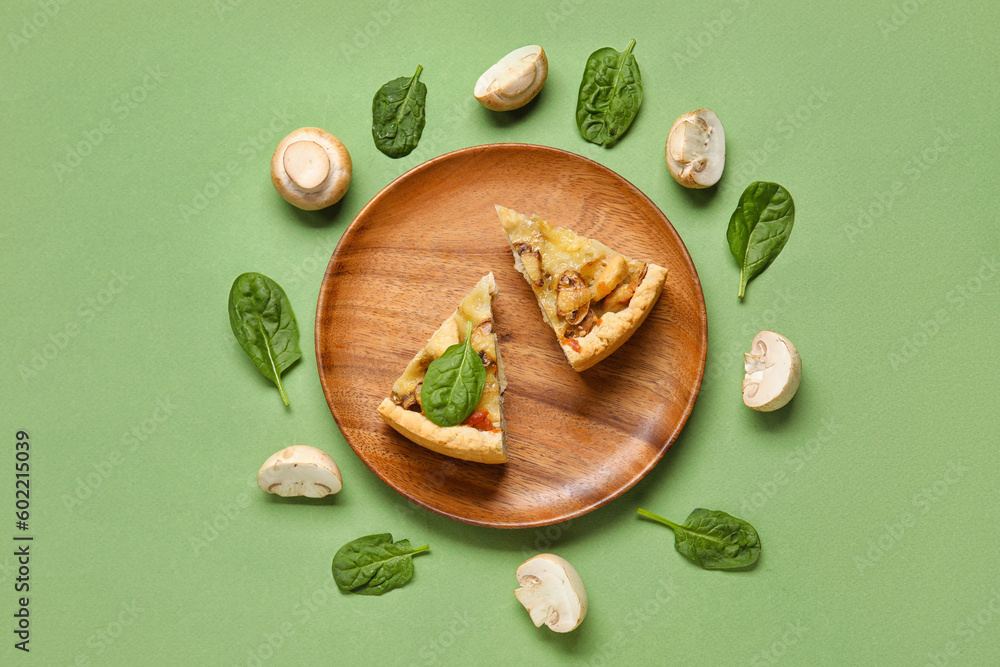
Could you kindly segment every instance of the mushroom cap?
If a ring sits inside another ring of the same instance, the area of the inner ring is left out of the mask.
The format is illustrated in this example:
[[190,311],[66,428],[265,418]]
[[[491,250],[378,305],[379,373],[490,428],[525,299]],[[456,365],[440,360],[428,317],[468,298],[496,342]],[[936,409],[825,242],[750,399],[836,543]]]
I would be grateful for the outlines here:
[[666,160],[671,176],[682,186],[695,189],[704,189],[716,184],[721,177],[725,163],[725,133],[721,121],[711,109],[703,108],[682,115],[675,121],[668,134],[665,149]]
[[528,611],[535,626],[540,627],[543,623],[556,632],[565,633],[575,629],[582,621],[587,613],[588,601],[586,589],[580,576],[573,566],[566,560],[553,554],[540,554],[522,563],[516,570],[517,580],[523,586],[515,591],[515,596]]
[[330,456],[321,450],[307,445],[295,445],[277,452],[268,458],[259,471],[257,479],[258,485],[265,492],[274,493],[283,497],[300,496],[319,498],[338,493],[342,488],[342,477],[337,465]]
[[304,127],[289,133],[278,145],[271,159],[271,178],[275,188],[282,197],[291,204],[303,210],[316,210],[328,207],[341,199],[349,187],[352,174],[352,162],[346,147],[335,137],[322,129],[311,127]]
[[537,95],[546,81],[548,69],[547,58],[541,46],[531,45],[516,49],[505,56],[480,76],[475,85],[474,94],[477,100],[487,108],[496,111],[507,111],[523,107]]
[[745,354],[745,375],[742,387],[744,404],[753,409],[762,412],[774,411],[786,405],[795,394],[799,386],[801,377],[801,361],[796,348],[787,338],[772,331],[762,331],[753,338],[751,353]]

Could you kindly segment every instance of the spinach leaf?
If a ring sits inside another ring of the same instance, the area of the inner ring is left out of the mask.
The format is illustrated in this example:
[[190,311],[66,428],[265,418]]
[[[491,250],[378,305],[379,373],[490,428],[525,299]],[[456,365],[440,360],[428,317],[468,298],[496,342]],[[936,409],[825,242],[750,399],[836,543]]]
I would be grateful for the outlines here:
[[412,556],[428,550],[428,545],[412,548],[408,540],[393,542],[391,534],[386,533],[361,537],[346,544],[340,548],[333,559],[332,568],[333,576],[337,585],[342,591],[365,595],[379,595],[406,584],[411,578],[414,572]]
[[729,223],[727,238],[730,249],[741,268],[739,298],[743,299],[747,283],[766,268],[779,254],[787,242],[793,226],[795,213],[793,199],[786,189],[775,183],[757,181],[750,184],[743,193]]
[[592,53],[587,62],[579,92],[576,119],[581,134],[587,141],[610,148],[627,130],[633,121],[642,102],[643,90],[639,68],[632,51],[636,42],[632,39],[624,52],[620,52],[611,47],[605,47]]
[[474,410],[481,398],[486,376],[483,361],[473,349],[471,343],[471,335],[472,323],[468,322],[465,342],[452,345],[438,358],[431,362],[424,379],[421,392],[423,412],[428,419],[438,426],[454,426],[463,422]]
[[425,122],[426,85],[418,80],[423,67],[419,64],[413,77],[401,77],[388,82],[381,87],[374,96],[372,106],[373,120],[372,133],[376,147],[383,153],[392,158],[399,158],[408,155],[418,144]]
[[232,330],[240,346],[262,374],[277,385],[284,405],[288,407],[289,401],[281,382],[281,373],[301,357],[296,320],[290,303],[283,289],[273,280],[259,273],[250,272],[239,275],[232,285],[229,297],[229,316]]
[[747,567],[758,560],[761,548],[759,537],[752,525],[725,512],[698,508],[689,515],[682,526],[643,509],[636,510],[640,515],[657,521],[674,529],[676,550],[705,569],[729,569]]

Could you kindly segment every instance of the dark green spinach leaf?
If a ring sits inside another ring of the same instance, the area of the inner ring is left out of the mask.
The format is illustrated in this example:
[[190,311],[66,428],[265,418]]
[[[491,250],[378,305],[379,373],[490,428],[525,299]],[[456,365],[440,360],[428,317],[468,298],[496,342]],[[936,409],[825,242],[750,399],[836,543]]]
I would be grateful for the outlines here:
[[640,515],[657,521],[674,529],[676,550],[705,569],[731,569],[749,566],[758,560],[761,548],[759,537],[752,524],[721,511],[698,508],[689,515],[682,526],[643,509],[636,510]]
[[333,576],[337,585],[342,591],[365,595],[379,595],[406,584],[412,577],[414,570],[411,556],[429,550],[428,544],[414,549],[406,539],[394,543],[390,533],[366,536],[352,541],[340,548],[333,559],[332,568]]
[[372,105],[373,119],[372,133],[376,147],[383,153],[392,158],[399,158],[408,155],[418,144],[425,122],[426,85],[418,80],[423,67],[419,64],[413,77],[401,77],[388,82],[381,87],[374,96]]
[[431,362],[424,379],[421,394],[423,412],[428,419],[438,426],[454,426],[463,422],[474,410],[481,398],[486,378],[486,374],[482,359],[473,349],[471,343],[471,322],[468,322],[465,342],[452,345],[438,358]]
[[775,183],[757,181],[750,184],[743,193],[731,218],[727,232],[727,239],[731,251],[741,268],[740,285],[738,297],[743,299],[747,283],[766,268],[779,254],[787,242],[793,227],[795,212],[793,199],[786,189]]
[[613,146],[627,130],[633,121],[642,102],[643,92],[640,70],[632,51],[636,42],[632,39],[624,52],[620,52],[611,47],[605,47],[592,53],[587,62],[579,92],[576,118],[580,133],[587,141],[607,147]]
[[273,280],[259,273],[250,272],[239,275],[232,285],[229,297],[229,316],[232,330],[240,346],[262,374],[277,385],[284,405],[288,407],[289,401],[281,382],[281,373],[301,357],[296,320],[290,303],[283,289]]

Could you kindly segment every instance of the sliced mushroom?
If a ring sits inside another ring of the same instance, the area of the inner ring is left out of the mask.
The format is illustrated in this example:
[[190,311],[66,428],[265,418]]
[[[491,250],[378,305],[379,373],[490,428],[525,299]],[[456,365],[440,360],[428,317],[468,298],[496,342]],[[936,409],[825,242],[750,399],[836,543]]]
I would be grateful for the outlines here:
[[568,339],[573,338],[580,338],[585,336],[590,333],[595,325],[597,319],[592,310],[588,310],[586,316],[577,324],[568,324],[564,330],[563,337]]
[[701,189],[710,187],[718,182],[723,172],[725,161],[725,133],[719,117],[711,110],[704,108],[684,114],[673,124],[668,135],[665,152],[668,169],[677,182],[687,188]]
[[636,290],[641,283],[646,274],[648,266],[644,263],[639,271],[634,278],[627,283],[623,283],[607,296],[604,302],[606,311],[611,312],[617,312],[627,307]]
[[751,353],[745,354],[745,376],[742,387],[744,404],[757,411],[768,412],[781,408],[791,400],[799,387],[801,376],[801,361],[795,346],[785,337],[771,331],[762,331],[753,338]]
[[474,92],[476,99],[487,108],[496,111],[507,111],[523,107],[537,95],[546,81],[548,68],[546,55],[541,46],[531,45],[514,50],[488,69],[476,82]]
[[589,306],[591,299],[591,291],[582,275],[576,271],[566,270],[560,276],[557,283],[557,296],[556,303],[558,316],[564,319],[571,325],[580,323],[586,316],[589,311]]
[[401,399],[399,404],[403,409],[418,412],[422,410],[421,406],[418,401],[414,392],[408,394]]
[[296,445],[284,449],[274,454],[265,461],[258,474],[257,480],[259,488],[268,493],[274,493],[283,497],[298,496],[320,498],[337,493],[342,489],[342,478],[338,466],[328,454],[314,447],[303,445]]
[[529,244],[524,242],[519,242],[514,245],[514,249],[519,257],[527,275],[531,280],[535,286],[540,287],[544,286],[542,263],[540,252]]
[[393,392],[391,396],[393,403],[400,406],[406,410],[410,410],[418,413],[422,411],[422,405],[420,401],[420,394],[422,386],[422,379],[416,385],[413,391],[401,396]]
[[551,554],[541,554],[526,561],[517,568],[516,575],[521,587],[515,590],[515,595],[528,612],[535,626],[547,625],[553,631],[562,633],[569,632],[578,627],[586,616],[588,605],[587,591],[579,574],[571,564],[561,557]]
[[628,275],[628,266],[623,256],[616,254],[605,259],[597,269],[592,290],[592,297],[595,302],[604,298],[614,290]]
[[475,348],[479,348],[488,343],[492,333],[492,319],[487,318],[474,327],[471,332],[472,342],[472,346]]
[[496,361],[488,351],[495,346],[490,345],[493,337],[492,332],[492,319],[488,318],[477,325],[472,331],[471,335],[473,348],[479,350],[479,355],[483,362],[484,366],[489,366]]

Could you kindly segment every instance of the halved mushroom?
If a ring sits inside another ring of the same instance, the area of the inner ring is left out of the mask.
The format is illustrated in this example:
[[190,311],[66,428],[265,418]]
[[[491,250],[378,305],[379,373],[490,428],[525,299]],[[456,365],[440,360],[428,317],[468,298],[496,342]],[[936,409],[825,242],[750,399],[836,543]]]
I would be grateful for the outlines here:
[[708,188],[718,182],[723,172],[725,161],[725,133],[719,117],[710,109],[704,108],[684,114],[673,124],[668,135],[665,152],[668,169],[672,177],[684,187],[698,189]]
[[474,92],[476,99],[487,108],[496,111],[506,111],[521,108],[533,99],[541,89],[547,77],[548,66],[544,50],[539,45],[531,45],[514,50],[488,69],[476,82]]
[[273,185],[285,200],[302,210],[316,210],[328,207],[341,199],[348,189],[352,174],[352,162],[346,147],[334,136],[319,128],[306,127],[293,131],[279,143],[271,159],[271,174]]
[[566,270],[560,276],[557,283],[557,297],[556,301],[557,315],[565,320],[570,324],[579,324],[585,317],[589,311],[589,306],[591,299],[591,291],[582,275],[576,271]]
[[524,242],[519,242],[514,245],[514,250],[520,259],[526,274],[531,280],[535,286],[540,287],[544,286],[542,263],[540,252],[529,244]]
[[614,290],[628,275],[628,266],[623,256],[616,254],[602,260],[595,275],[592,291],[592,297],[595,302],[604,298]]
[[762,331],[753,338],[751,353],[745,354],[745,376],[742,386],[744,404],[757,411],[768,412],[781,408],[791,400],[799,387],[801,376],[801,361],[795,346],[785,337],[771,331]]
[[488,367],[496,361],[490,352],[495,346],[490,344],[494,337],[492,333],[492,327],[493,323],[492,319],[488,318],[480,322],[476,327],[472,329],[471,336],[473,349],[480,349],[479,355],[484,365]]
[[420,380],[414,389],[413,394],[417,404],[415,411],[419,412],[422,411],[421,393],[423,380]]
[[645,276],[648,268],[647,264],[644,263],[639,271],[629,282],[621,284],[605,298],[604,304],[607,312],[617,312],[622,310],[628,306],[636,290],[641,283]]
[[587,592],[580,576],[573,566],[561,557],[551,554],[541,554],[522,563],[516,570],[517,581],[522,585],[515,591],[515,595],[528,612],[535,627],[546,625],[555,632],[565,633],[575,629],[586,616],[588,605]]
[[284,449],[274,454],[265,461],[258,474],[257,481],[259,488],[268,493],[274,493],[283,497],[300,496],[320,498],[337,493],[342,489],[342,478],[338,466],[328,454],[314,447],[303,445],[296,445]]
[[590,333],[595,325],[597,319],[592,310],[588,309],[586,316],[577,324],[568,324],[564,330],[563,334],[563,338],[578,338],[583,337]]

